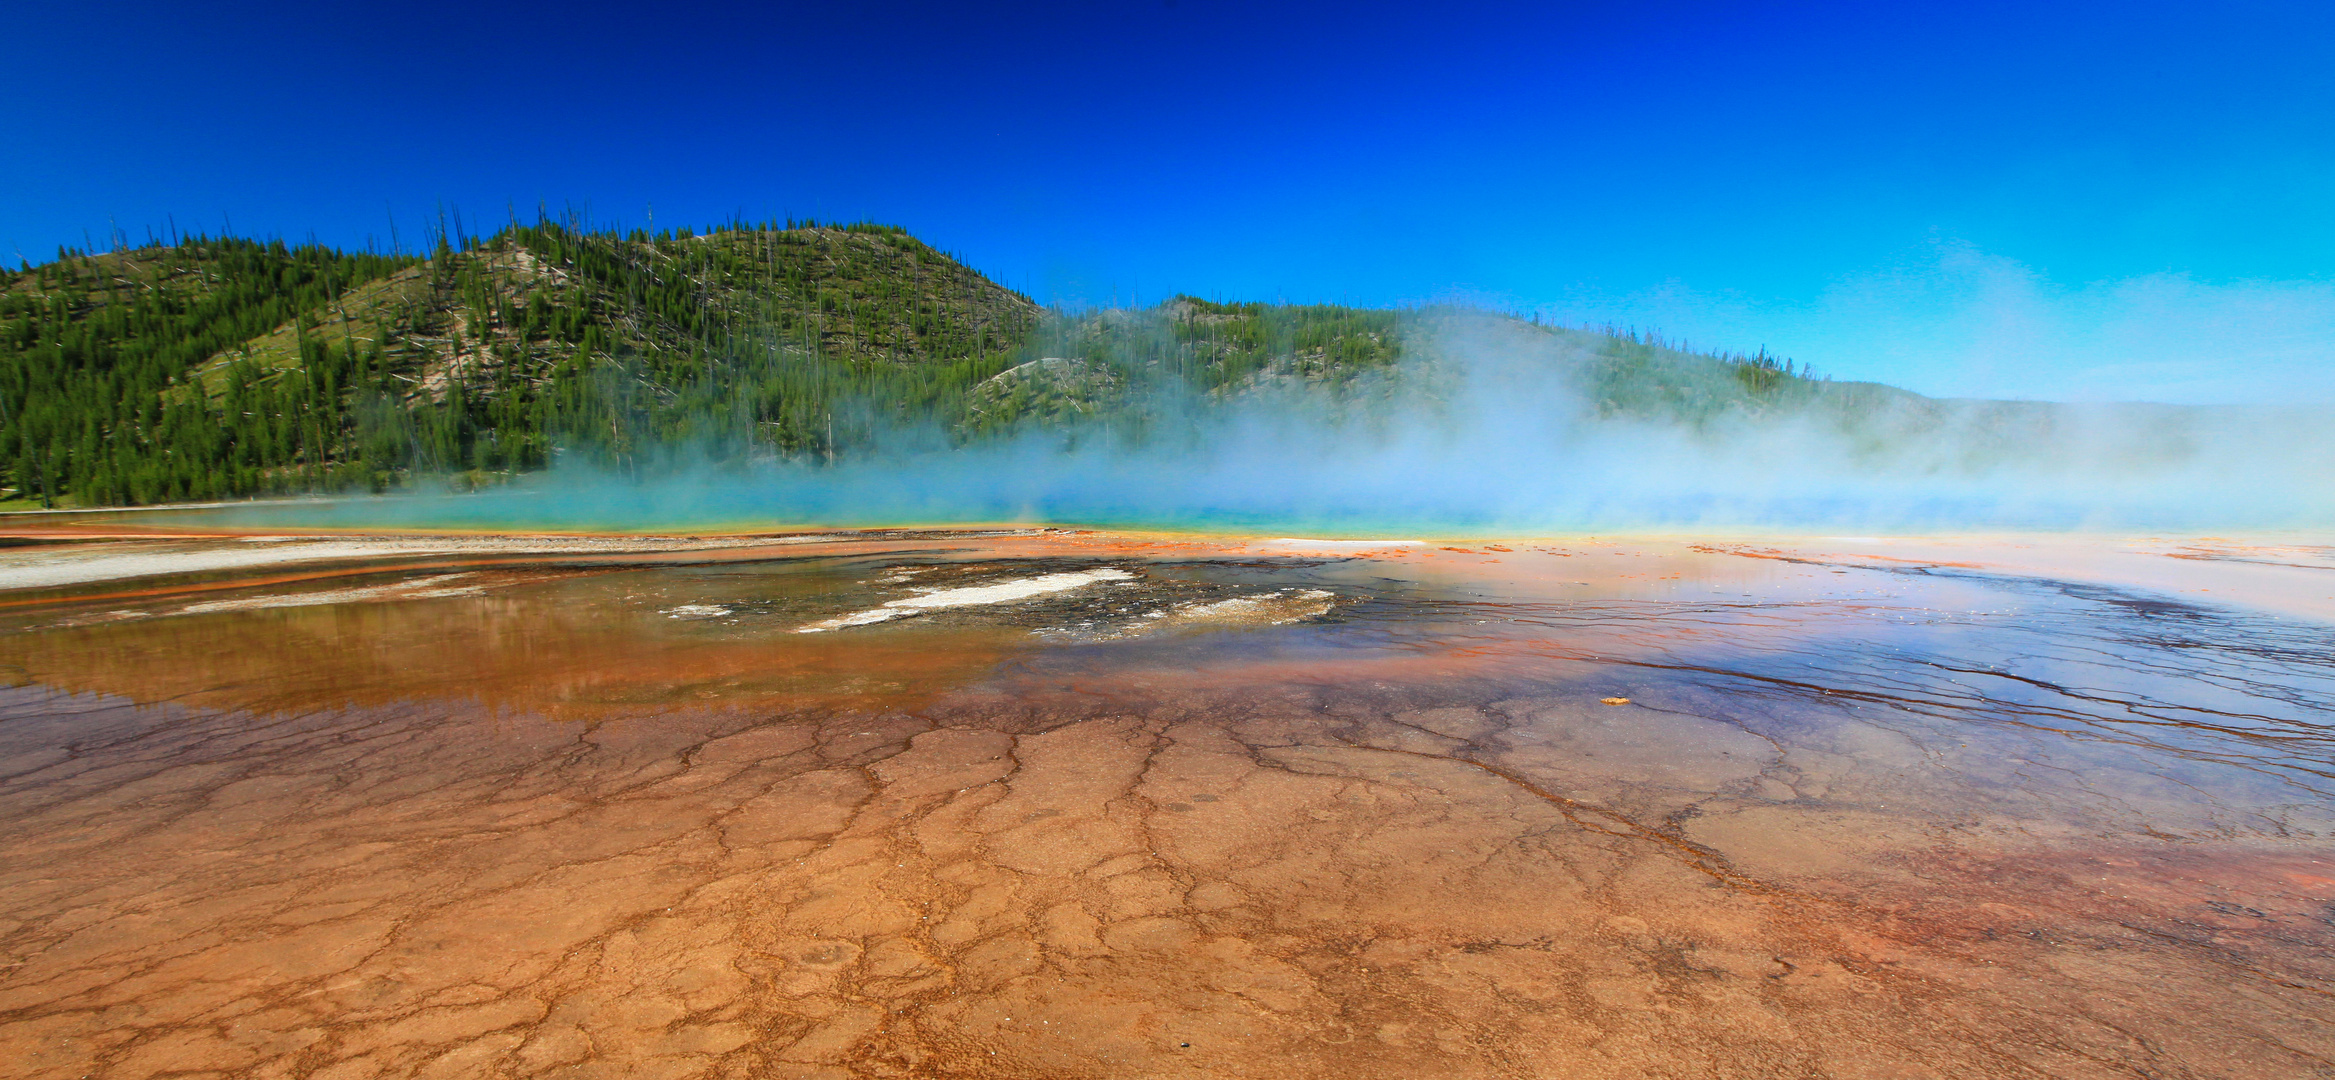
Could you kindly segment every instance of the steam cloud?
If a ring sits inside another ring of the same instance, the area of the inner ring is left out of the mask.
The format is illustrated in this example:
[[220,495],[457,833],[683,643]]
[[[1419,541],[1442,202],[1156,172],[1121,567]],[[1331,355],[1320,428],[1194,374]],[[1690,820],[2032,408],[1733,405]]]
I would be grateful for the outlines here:
[[239,510],[244,524],[292,518],[311,524],[627,529],[727,526],[1014,522],[1365,535],[1418,531],[1448,535],[1636,531],[2286,530],[2335,522],[2335,446],[2325,409],[2017,404],[1922,399],[1836,383],[1816,407],[1729,413],[1697,421],[1602,415],[1581,391],[1582,339],[1488,315],[1442,315],[1416,328],[1403,366],[1337,393],[1262,390],[1211,405],[1163,398],[1151,408],[1163,421],[1144,440],[1038,433],[951,449],[929,440],[828,465],[781,463],[695,470],[645,483],[565,468],[501,493]]

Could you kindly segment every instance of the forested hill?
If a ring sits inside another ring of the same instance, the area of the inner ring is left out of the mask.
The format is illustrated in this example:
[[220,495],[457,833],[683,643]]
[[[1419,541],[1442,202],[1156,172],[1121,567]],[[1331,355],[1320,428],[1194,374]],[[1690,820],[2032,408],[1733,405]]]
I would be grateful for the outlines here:
[[1041,315],[1038,306],[891,226],[790,223],[656,234],[591,232],[545,222],[440,246],[428,257],[348,253],[320,246],[202,238],[109,253],[62,252],[59,260],[0,278],[0,465],[15,500],[78,505],[130,504],[323,490],[385,489],[418,473],[476,477],[538,469],[560,452],[623,466],[683,445],[699,455],[820,455],[876,425],[960,410],[971,386],[1019,362]]
[[[1438,312],[1213,302],[1184,296],[1145,311],[1048,312],[894,227],[786,222],[656,234],[604,232],[542,222],[441,243],[424,258],[207,237],[107,253],[62,252],[57,261],[0,278],[0,503],[96,506],[408,487],[423,477],[476,485],[569,461],[642,476],[662,463],[777,459],[827,463],[911,430],[962,442],[1031,427],[1110,427],[1140,437],[1180,409],[1247,395],[1360,387],[1383,396],[1400,381],[1360,379],[1395,367],[1408,336],[1436,323]],[[1793,408],[1866,409],[1849,384],[1814,383],[1772,357],[1696,355],[1627,334],[1541,327],[1594,411],[1693,422]]]

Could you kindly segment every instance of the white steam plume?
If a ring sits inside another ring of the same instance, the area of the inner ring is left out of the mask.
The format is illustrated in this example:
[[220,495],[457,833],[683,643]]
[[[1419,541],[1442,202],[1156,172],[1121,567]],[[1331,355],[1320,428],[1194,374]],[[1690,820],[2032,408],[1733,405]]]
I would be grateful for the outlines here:
[[1698,420],[1605,414],[1581,390],[1587,339],[1484,314],[1422,316],[1401,367],[1339,393],[1257,391],[1202,410],[1163,400],[1152,409],[1170,420],[1141,442],[1039,433],[958,448],[872,454],[838,464],[708,468],[643,484],[563,469],[515,491],[454,499],[381,500],[293,511],[302,521],[338,523],[654,529],[706,525],[856,525],[987,521],[1387,534],[1390,530],[1519,534],[1635,530],[2294,530],[2335,524],[2335,443],[2324,410],[1935,401],[1864,384],[1824,384],[1807,407],[1723,410]]

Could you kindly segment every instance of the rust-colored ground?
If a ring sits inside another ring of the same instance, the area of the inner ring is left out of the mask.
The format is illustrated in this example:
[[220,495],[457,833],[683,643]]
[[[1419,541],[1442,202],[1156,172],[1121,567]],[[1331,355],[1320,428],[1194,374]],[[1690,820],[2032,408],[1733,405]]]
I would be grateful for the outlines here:
[[[1835,545],[1502,542],[1394,548],[1070,535],[857,541],[744,555],[499,558],[486,563],[95,583],[13,609],[0,651],[20,685],[0,695],[0,1073],[10,1076],[1997,1077],[2335,1077],[2335,800],[2328,797],[2329,629],[2302,614],[2181,602],[2203,546],[2109,552],[2164,563],[2168,577],[2112,588],[1977,545],[1848,552]],[[1140,569],[1143,582],[1028,608],[960,611],[812,636],[793,628],[889,594],[888,570],[1001,575],[1073,563]],[[1141,608],[1302,586],[1336,592],[1339,606],[1312,622],[1139,635]],[[2217,556],[2207,568],[2267,591],[2312,567]],[[351,589],[363,598],[290,605],[306,592]]]

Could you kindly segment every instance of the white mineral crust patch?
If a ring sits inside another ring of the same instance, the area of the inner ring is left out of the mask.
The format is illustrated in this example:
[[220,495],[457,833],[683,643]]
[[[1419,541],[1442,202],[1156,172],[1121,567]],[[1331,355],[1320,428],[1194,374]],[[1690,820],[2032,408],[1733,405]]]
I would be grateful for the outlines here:
[[177,614],[198,614],[214,612],[312,606],[379,601],[438,598],[476,594],[481,589],[475,585],[452,586],[447,583],[474,576],[467,571],[383,585],[324,591],[273,595],[196,603],[178,609]]
[[797,629],[797,633],[813,633],[876,623],[945,608],[1002,603],[1073,589],[1100,582],[1130,580],[1136,575],[1123,570],[1107,567],[1094,570],[1056,573],[977,586],[922,591],[919,595],[889,601],[875,608],[805,625]]
[[778,546],[834,540],[837,536],[816,534],[774,537],[610,537],[504,536],[391,537],[325,540],[279,536],[244,537],[234,541],[111,541],[61,549],[0,552],[0,590],[57,587],[137,577],[235,570],[291,562],[436,555],[587,554],[706,550],[751,546]]
[[1325,613],[1329,608],[1333,594],[1323,590],[1275,591],[1253,597],[1240,597],[1189,606],[1174,613],[1198,621],[1264,621],[1274,624]]
[[1148,614],[1146,618],[1158,621],[1140,624],[1143,631],[1243,626],[1257,627],[1282,625],[1326,614],[1334,604],[1334,594],[1324,590],[1305,589],[1301,590],[1280,590],[1262,594],[1187,605]]

